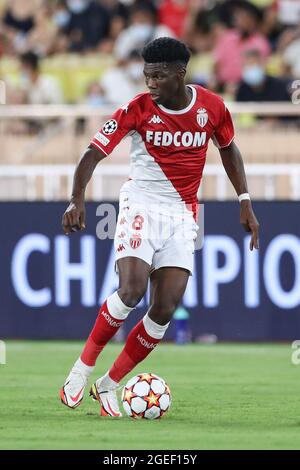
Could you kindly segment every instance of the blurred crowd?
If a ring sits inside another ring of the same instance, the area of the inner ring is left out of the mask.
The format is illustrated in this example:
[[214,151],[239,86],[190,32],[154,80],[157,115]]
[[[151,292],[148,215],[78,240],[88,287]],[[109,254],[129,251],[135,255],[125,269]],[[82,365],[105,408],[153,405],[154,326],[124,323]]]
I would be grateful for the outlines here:
[[[223,1],[201,0],[11,0],[0,0],[0,77],[8,83],[8,102],[40,104],[71,102],[82,102],[96,106],[125,102],[144,89],[143,64],[139,52],[145,43],[160,36],[172,36],[185,41],[193,52],[188,72],[188,80],[205,86],[238,101],[290,101],[292,80],[300,79],[300,0],[263,0],[249,1],[231,0]],[[80,96],[67,95],[79,67],[79,74],[83,79],[84,89]],[[47,65],[49,70],[57,57],[64,57],[60,64],[60,74],[46,73]],[[93,57],[93,73],[85,73],[87,57]],[[71,56],[72,60],[71,73],[67,74]],[[108,62],[103,57],[112,58]]]

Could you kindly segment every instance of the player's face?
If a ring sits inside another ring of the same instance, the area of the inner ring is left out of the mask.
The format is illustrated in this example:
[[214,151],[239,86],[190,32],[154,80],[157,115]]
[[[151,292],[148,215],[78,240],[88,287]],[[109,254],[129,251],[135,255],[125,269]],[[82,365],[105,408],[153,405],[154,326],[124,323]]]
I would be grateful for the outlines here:
[[144,66],[145,81],[150,93],[151,97],[153,101],[159,104],[163,104],[167,103],[171,100],[173,100],[178,90],[183,79],[183,75],[177,68],[169,66],[166,64],[156,64],[146,63]]

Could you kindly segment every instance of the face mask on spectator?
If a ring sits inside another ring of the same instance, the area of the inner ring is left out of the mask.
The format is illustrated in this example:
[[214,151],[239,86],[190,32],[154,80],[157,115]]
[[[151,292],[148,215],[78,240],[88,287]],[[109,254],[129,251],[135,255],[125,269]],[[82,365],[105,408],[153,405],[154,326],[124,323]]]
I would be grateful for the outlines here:
[[142,43],[146,41],[151,39],[153,28],[154,27],[150,24],[135,24],[131,26],[131,32],[135,40]]
[[90,1],[91,0],[67,0],[67,3],[68,7],[72,13],[77,14],[81,13],[86,10],[89,5]]
[[28,73],[29,72],[22,71],[20,75],[20,79],[21,85],[22,87],[27,88],[31,83],[30,77]]
[[107,103],[106,97],[95,94],[91,94],[87,99],[87,104],[94,107],[97,107]]
[[60,28],[62,28],[67,25],[67,24],[69,20],[70,16],[69,12],[65,10],[61,10],[54,14],[53,19],[54,23]]
[[143,74],[143,64],[141,63],[132,63],[127,66],[127,72],[130,78],[135,81],[139,81],[142,78]]
[[258,86],[262,84],[264,80],[265,74],[264,70],[261,66],[257,64],[258,65],[250,65],[245,67],[243,71],[243,78],[244,82],[248,84],[250,86]]

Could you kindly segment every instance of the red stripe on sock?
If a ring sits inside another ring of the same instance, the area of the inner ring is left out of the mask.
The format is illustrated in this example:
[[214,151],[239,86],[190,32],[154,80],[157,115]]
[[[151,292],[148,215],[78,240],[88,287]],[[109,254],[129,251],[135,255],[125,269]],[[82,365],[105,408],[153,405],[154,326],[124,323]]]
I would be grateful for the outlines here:
[[81,355],[81,359],[86,365],[90,366],[94,366],[98,357],[100,353],[108,342],[116,333],[122,324],[124,320],[119,320],[113,317],[108,310],[106,300],[100,309],[100,310],[92,331],[89,336],[83,351]]
[[113,365],[109,372],[109,376],[115,381],[118,382],[133,369],[136,365],[147,357],[160,341],[160,339],[156,339],[150,336],[146,331],[142,320],[133,328],[128,337],[125,346]]

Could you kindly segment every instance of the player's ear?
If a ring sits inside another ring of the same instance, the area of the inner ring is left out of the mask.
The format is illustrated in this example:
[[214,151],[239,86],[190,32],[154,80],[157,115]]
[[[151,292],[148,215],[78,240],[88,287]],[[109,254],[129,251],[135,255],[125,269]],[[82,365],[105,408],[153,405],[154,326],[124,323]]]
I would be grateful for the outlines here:
[[186,72],[186,68],[182,66],[182,67],[179,68],[178,72],[178,76],[183,80],[185,78]]

